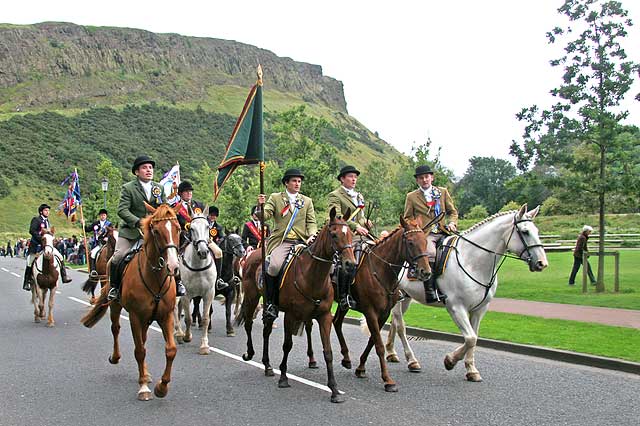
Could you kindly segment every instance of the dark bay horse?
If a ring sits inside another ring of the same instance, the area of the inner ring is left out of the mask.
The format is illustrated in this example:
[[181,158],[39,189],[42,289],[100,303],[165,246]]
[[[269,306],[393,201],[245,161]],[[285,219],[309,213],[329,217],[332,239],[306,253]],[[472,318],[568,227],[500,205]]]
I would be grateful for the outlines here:
[[[385,348],[380,332],[399,298],[399,288],[398,275],[405,263],[415,267],[418,279],[424,281],[428,279],[431,273],[427,255],[427,240],[420,220],[405,220],[400,216],[400,226],[371,248],[365,244],[352,287],[351,293],[357,303],[356,310],[364,314],[368,328],[371,334],[366,347],[360,358],[360,363],[355,372],[356,376],[361,378],[366,377],[365,363],[371,350],[374,346],[380,362],[381,373],[386,392],[397,392],[397,385],[389,374],[385,358]],[[342,330],[343,321],[348,311],[343,309],[338,305],[333,321],[340,344],[343,357],[342,364],[345,368],[351,368],[349,352]]]
[[112,227],[110,226],[106,228],[107,243],[102,246],[96,255],[95,264],[95,270],[98,275],[93,275],[89,274],[89,276],[83,285],[82,290],[91,296],[90,304],[95,304],[95,289],[100,282],[101,288],[105,285],[107,278],[107,264],[114,252],[117,238],[117,231]]
[[[223,253],[220,278],[229,285],[223,289],[215,291],[215,295],[222,295],[225,299],[224,303],[225,307],[226,331],[227,336],[235,336],[235,331],[231,320],[232,304],[235,302],[237,306],[240,293],[240,284],[241,280],[236,267],[237,262],[245,255],[245,250],[241,238],[235,230],[235,232],[227,233],[220,243],[219,246]],[[194,297],[193,300],[192,322],[197,323],[201,327],[202,316],[200,312],[200,305],[201,297]],[[211,330],[211,321],[207,329]]]
[[[329,276],[334,256],[337,252],[346,271],[355,271],[355,262],[352,246],[352,234],[346,222],[340,217],[336,216],[335,208],[331,208],[329,221],[319,232],[314,242],[302,250],[291,262],[288,273],[284,276],[279,293],[279,309],[285,313],[284,328],[283,358],[280,365],[281,375],[278,385],[281,389],[289,386],[287,375],[287,362],[289,353],[293,345],[292,337],[303,323],[316,319],[319,325],[324,357],[327,366],[328,386],[332,391],[331,402],[343,402],[344,398],[339,393],[333,371],[333,357],[330,342],[330,335],[332,323],[331,309],[334,295]],[[260,251],[256,250],[249,257],[243,271],[243,283],[244,297],[240,315],[237,320],[238,324],[244,323],[247,339],[247,352],[242,356],[245,361],[252,359],[255,353],[251,335],[253,318],[262,290],[258,284],[262,269]],[[269,359],[269,342],[273,321],[265,321],[263,325],[263,361],[266,377],[274,375]]]
[[59,269],[60,265],[55,257],[53,244],[55,228],[48,229],[42,230],[42,242],[43,250],[37,257],[32,264],[33,284],[31,287],[32,297],[32,302],[34,306],[34,322],[38,323],[45,318],[45,310],[44,306],[47,293],[49,294],[48,305],[47,327],[53,327],[55,323],[53,317],[53,309],[57,285],[60,273]]
[[145,203],[148,211],[153,213],[140,221],[144,237],[144,245],[126,267],[123,273],[120,300],[108,301],[109,284],[102,288],[101,293],[95,305],[80,321],[86,326],[93,327],[104,315],[110,306],[111,326],[114,341],[113,352],[109,359],[110,363],[117,364],[121,357],[118,339],[120,328],[120,314],[123,307],[129,314],[131,328],[135,346],[135,357],[138,365],[139,379],[138,399],[146,401],[153,397],[147,384],[152,381],[145,361],[146,351],[145,346],[149,326],[154,320],[161,326],[165,342],[166,363],[162,378],[155,384],[154,393],[159,398],[166,396],[171,376],[172,364],[177,351],[173,333],[174,329],[174,309],[176,301],[175,275],[179,267],[178,250],[180,227],[174,210],[165,203],[156,209]]

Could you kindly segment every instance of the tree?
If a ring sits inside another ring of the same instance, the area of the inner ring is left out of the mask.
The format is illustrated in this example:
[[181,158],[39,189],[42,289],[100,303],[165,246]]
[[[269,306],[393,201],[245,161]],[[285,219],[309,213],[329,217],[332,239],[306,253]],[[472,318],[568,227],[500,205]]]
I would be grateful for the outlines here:
[[[620,179],[608,166],[619,162],[624,154],[619,136],[621,129],[620,123],[628,116],[628,111],[619,109],[620,102],[631,88],[635,76],[640,69],[638,64],[627,59],[627,55],[620,43],[627,35],[627,30],[632,24],[627,12],[618,1],[593,0],[566,0],[557,12],[567,17],[569,21],[565,28],[557,27],[546,34],[551,45],[564,39],[564,55],[550,62],[553,67],[564,67],[562,84],[550,92],[558,101],[548,110],[540,111],[536,105],[526,108],[516,115],[518,119],[526,123],[522,144],[514,141],[511,146],[511,154],[517,157],[519,169],[527,170],[532,162],[558,166],[557,175],[564,178],[565,183],[572,187],[572,193],[590,193],[596,195],[599,212],[599,252],[604,252],[605,216],[605,201],[607,193],[619,189]],[[604,257],[600,255],[598,263],[597,291],[604,292]]]
[[515,167],[507,161],[502,159],[497,159],[493,157],[474,157],[469,160],[470,164],[465,174],[456,187],[460,188],[458,199],[458,208],[461,214],[465,214],[472,206],[479,205],[483,205],[490,214],[496,213],[507,201],[512,199],[513,195],[506,187],[506,183],[515,177],[516,173]]

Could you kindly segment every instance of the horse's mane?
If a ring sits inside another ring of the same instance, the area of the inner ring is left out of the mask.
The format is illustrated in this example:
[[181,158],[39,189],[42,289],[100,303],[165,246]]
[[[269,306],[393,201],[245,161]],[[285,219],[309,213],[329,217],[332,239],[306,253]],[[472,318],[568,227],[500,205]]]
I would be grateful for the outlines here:
[[376,245],[380,245],[384,243],[390,239],[394,235],[403,228],[400,225],[394,229],[385,236],[381,238],[378,240]]
[[473,225],[469,228],[461,233],[459,234],[462,235],[466,235],[482,226],[483,225],[489,222],[498,217],[499,217],[511,214],[517,213],[517,210],[511,210],[509,211],[499,212],[492,215]]
[[167,204],[162,204],[157,208],[153,214],[147,216],[141,220],[141,228],[144,236],[150,235],[151,227],[151,223],[155,221],[170,219],[176,219],[176,215],[173,209]]

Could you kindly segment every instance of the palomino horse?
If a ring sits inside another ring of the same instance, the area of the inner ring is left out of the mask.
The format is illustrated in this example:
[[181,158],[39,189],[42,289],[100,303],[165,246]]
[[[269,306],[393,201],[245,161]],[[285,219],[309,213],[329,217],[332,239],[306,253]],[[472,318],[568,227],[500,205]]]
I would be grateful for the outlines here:
[[[215,291],[215,295],[222,295],[225,299],[224,303],[225,307],[226,331],[227,336],[235,336],[235,332],[231,320],[232,306],[235,302],[235,315],[238,315],[240,300],[240,285],[241,280],[236,270],[236,266],[239,261],[245,254],[245,250],[241,238],[236,231],[225,235],[220,242],[219,246],[223,253],[221,268],[221,279],[229,285],[223,289]],[[193,299],[194,305],[192,315],[192,320],[202,326],[202,319],[200,311],[200,296]],[[211,330],[211,321],[207,329]]]
[[[208,332],[210,321],[210,309],[213,301],[217,276],[216,268],[214,264],[214,257],[208,246],[209,228],[207,217],[202,213],[197,213],[192,217],[188,233],[189,242],[185,247],[180,266],[180,274],[184,285],[187,291],[186,295],[180,298],[179,306],[176,307],[175,316],[175,326],[178,342],[190,342],[192,338],[191,331],[192,318],[189,314],[190,301],[194,297],[198,297],[204,300],[203,331],[200,344],[199,353],[204,356],[209,354]],[[185,320],[186,328],[183,332],[180,320],[180,311],[185,312]]]
[[45,298],[49,292],[48,306],[47,327],[52,327],[56,324],[53,318],[53,309],[57,285],[60,274],[60,264],[54,254],[54,238],[55,228],[50,229],[42,231],[42,241],[43,251],[35,260],[32,265],[33,283],[31,287],[32,297],[32,302],[34,306],[34,321],[38,323],[45,318]]
[[144,243],[140,251],[135,254],[123,272],[120,300],[107,301],[110,285],[103,287],[95,306],[80,320],[85,326],[92,327],[103,317],[109,306],[111,313],[111,329],[114,341],[113,352],[109,359],[110,363],[117,364],[121,357],[119,348],[120,314],[123,307],[129,313],[131,328],[135,346],[135,356],[138,366],[139,380],[138,399],[145,401],[153,398],[148,385],[152,380],[145,361],[146,351],[145,347],[149,325],[155,320],[161,326],[165,342],[166,365],[161,380],[156,383],[153,394],[162,399],[168,392],[168,385],[170,381],[172,364],[177,351],[173,333],[174,310],[176,298],[175,274],[179,268],[178,249],[180,228],[176,216],[176,211],[164,204],[155,209],[145,203],[147,210],[153,214],[141,220],[141,228],[145,237]]
[[[427,245],[426,236],[421,228],[422,224],[420,220],[405,220],[400,216],[400,226],[372,248],[364,244],[362,257],[359,262],[351,293],[357,303],[356,310],[363,313],[371,334],[366,347],[360,358],[360,363],[355,372],[356,376],[361,378],[366,377],[365,364],[370,351],[374,346],[380,362],[381,373],[386,392],[397,392],[397,386],[394,380],[390,377],[385,360],[385,349],[380,330],[388,318],[393,307],[399,299],[399,285],[397,277],[406,262],[415,268],[417,276],[422,280],[427,280],[431,273],[426,250]],[[345,368],[351,368],[349,352],[342,330],[343,320],[348,311],[338,306],[333,322],[341,347],[343,357],[342,364]]]
[[[284,313],[284,331],[283,358],[280,366],[281,376],[277,385],[281,388],[289,387],[287,375],[287,359],[293,345],[292,336],[304,322],[316,319],[319,325],[324,357],[327,366],[328,386],[332,393],[331,402],[343,402],[344,398],[339,393],[333,371],[333,357],[330,342],[330,336],[332,321],[331,310],[333,299],[333,292],[329,275],[334,256],[337,252],[346,271],[352,273],[356,267],[352,247],[352,234],[345,220],[336,216],[335,207],[330,210],[330,220],[319,232],[314,242],[293,258],[283,279],[279,293],[279,307]],[[256,250],[249,257],[243,273],[243,282],[244,298],[240,315],[237,320],[238,324],[244,323],[247,339],[247,352],[242,356],[245,361],[251,360],[255,353],[253,346],[251,333],[254,313],[260,297],[261,291],[258,283],[262,268],[260,251]],[[262,360],[266,377],[274,375],[269,359],[269,337],[271,333],[273,321],[265,321],[263,325],[263,355]]]
[[[459,360],[465,359],[466,379],[475,382],[483,380],[475,365],[474,353],[478,336],[479,325],[496,291],[498,282],[497,273],[506,257],[516,258],[527,263],[531,272],[539,272],[548,266],[546,255],[538,235],[538,230],[533,221],[540,207],[528,212],[526,203],[517,211],[498,213],[476,224],[460,235],[448,237],[442,245],[452,247],[443,274],[437,278],[438,285],[447,296],[446,309],[460,330],[464,338],[464,343],[446,356],[444,360],[445,369],[451,370]],[[392,312],[393,318],[386,347],[388,355],[387,360],[391,362],[399,362],[394,347],[394,339],[397,331],[403,344],[406,358],[413,371],[419,370],[420,366],[407,340],[403,316],[413,299],[425,305],[424,287],[420,281],[411,282],[403,278],[400,282],[401,288],[409,297],[395,306]]]
[[90,275],[82,286],[82,290],[91,296],[91,304],[95,303],[95,290],[98,284],[100,284],[101,288],[105,285],[107,278],[107,264],[114,252],[117,238],[117,230],[110,226],[106,228],[107,243],[101,246],[96,255],[95,262],[95,267],[96,275]]

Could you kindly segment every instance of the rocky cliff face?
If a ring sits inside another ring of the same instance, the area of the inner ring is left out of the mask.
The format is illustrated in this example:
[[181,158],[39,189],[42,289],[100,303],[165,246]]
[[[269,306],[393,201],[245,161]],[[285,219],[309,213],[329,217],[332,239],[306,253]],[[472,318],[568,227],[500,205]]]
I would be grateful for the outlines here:
[[222,85],[248,86],[254,83],[256,66],[259,59],[265,71],[265,85],[279,91],[297,93],[306,101],[325,105],[335,110],[346,112],[346,103],[341,82],[323,75],[322,67],[279,57],[269,51],[233,41],[182,36],[174,34],[158,34],[136,29],[101,27],[86,27],[68,23],[42,23],[28,26],[0,25],[0,107],[6,111],[9,106],[14,110],[48,106],[87,107],[97,99],[108,98],[110,104],[138,100],[176,102],[203,99],[211,86]]

